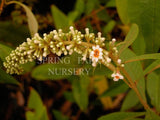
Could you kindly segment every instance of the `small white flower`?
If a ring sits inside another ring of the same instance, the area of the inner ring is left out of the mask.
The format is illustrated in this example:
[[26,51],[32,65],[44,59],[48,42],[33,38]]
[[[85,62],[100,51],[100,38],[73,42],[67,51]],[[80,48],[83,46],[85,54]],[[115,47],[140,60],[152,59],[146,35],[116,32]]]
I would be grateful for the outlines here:
[[84,54],[81,55],[83,56],[82,59],[84,61],[86,61],[88,50],[87,48],[84,53]]
[[94,61],[92,64],[93,67],[96,67],[97,63],[97,62]]
[[102,33],[100,32],[97,33],[99,38],[101,38]]
[[86,56],[83,56],[82,60],[85,61],[86,61]]
[[54,34],[58,34],[56,30],[53,30],[53,32]]
[[112,76],[114,81],[118,81],[120,79],[124,79],[123,75],[119,74],[121,73],[115,72],[117,73],[114,72],[111,76],[111,78]]
[[58,35],[54,35],[54,39],[57,40],[61,39],[59,38]]
[[[97,61],[98,63],[98,60],[103,58],[102,55],[103,55],[102,50],[103,49],[99,47],[99,45],[95,46],[92,47],[93,51],[91,51],[90,56],[90,57],[92,60],[92,61],[94,64],[94,66]],[[93,64],[92,63],[92,65],[93,65]]]
[[69,50],[74,46],[72,44],[65,47],[67,48],[65,49]]
[[89,34],[89,28],[85,28],[86,35],[87,34]]
[[103,36],[101,39],[101,42],[104,42],[105,40],[105,38]]
[[72,34],[74,35],[75,34],[74,29],[73,25],[72,27],[71,25],[70,28],[69,28]]
[[73,52],[72,48],[69,52],[69,54],[70,56]]
[[121,64],[121,67],[124,67],[124,64]]
[[116,41],[115,37],[114,39],[113,37],[112,42],[115,43]]
[[62,52],[63,51],[58,51],[57,54],[59,56],[61,56]]
[[107,63],[110,63],[111,62],[111,58],[107,57]]
[[117,62],[119,64],[121,64],[121,59],[118,59]]

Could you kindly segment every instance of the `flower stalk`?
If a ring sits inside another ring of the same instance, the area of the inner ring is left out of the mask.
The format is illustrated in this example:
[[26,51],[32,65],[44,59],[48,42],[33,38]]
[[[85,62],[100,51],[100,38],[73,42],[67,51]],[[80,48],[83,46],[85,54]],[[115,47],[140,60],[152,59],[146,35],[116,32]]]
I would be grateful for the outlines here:
[[[123,67],[124,67],[124,65],[118,55],[118,51],[116,46],[115,44],[116,40],[114,37],[111,42],[110,40],[109,47],[110,45],[109,50],[107,50],[104,43],[105,39],[99,31],[97,35],[93,33],[89,33],[89,29],[87,27],[85,30],[85,34],[82,34],[79,30],[75,30],[71,25],[69,33],[64,33],[60,28],[58,31],[54,30],[52,31],[48,34],[43,34],[43,38],[38,35],[40,34],[36,33],[33,38],[27,38],[27,41],[23,43],[18,47],[14,50],[12,51],[10,55],[6,57],[6,62],[3,63],[4,67],[6,68],[6,72],[12,74],[21,74],[23,71],[23,67],[22,69],[21,64],[22,64],[32,61],[36,59],[42,61],[43,58],[52,53],[61,56],[62,54],[67,55],[67,54],[71,55],[73,52],[77,52],[77,53],[82,55],[82,60],[85,61],[89,57],[92,61],[92,67],[96,67],[98,63],[102,63],[114,73],[110,76],[112,76],[114,81],[119,81],[117,80],[121,79],[131,88],[135,91],[140,101],[144,107],[146,109],[150,109],[150,108],[145,100],[144,101],[142,97],[140,94],[136,85],[130,77]],[[120,73],[122,71],[123,75]]]

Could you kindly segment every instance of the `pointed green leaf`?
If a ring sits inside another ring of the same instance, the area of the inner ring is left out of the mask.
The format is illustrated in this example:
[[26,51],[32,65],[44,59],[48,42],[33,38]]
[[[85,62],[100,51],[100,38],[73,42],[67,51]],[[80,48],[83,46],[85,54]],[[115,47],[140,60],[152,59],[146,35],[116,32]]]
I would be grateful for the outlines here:
[[158,75],[155,73],[153,72],[149,74],[147,78],[147,91],[150,97],[152,105],[154,105],[157,110],[160,111],[160,79]]
[[116,7],[116,3],[115,0],[109,0],[109,2],[106,2],[108,3],[104,6],[109,7]]
[[25,11],[27,16],[29,29],[31,34],[31,36],[35,36],[33,35],[38,32],[38,23],[34,15],[30,9],[25,5],[20,2],[16,1],[7,2],[10,4],[17,4],[23,7]]
[[75,100],[73,96],[73,92],[65,91],[64,94],[65,99],[71,102],[75,102]]
[[1,44],[0,45],[0,57],[2,61],[5,61],[5,57],[6,57],[11,53],[12,49],[9,47],[5,45]]
[[53,4],[51,7],[51,10],[54,22],[56,29],[63,29],[64,31],[68,31],[69,26],[73,24],[71,23],[70,22],[70,21],[68,17],[61,11],[55,6]]
[[127,119],[130,120],[145,120],[141,118],[130,118],[132,119]]
[[63,64],[42,64],[44,65],[40,65],[33,70],[32,73],[32,77],[36,79],[37,80],[56,80],[68,78],[71,74],[72,75],[73,72],[72,69],[69,68],[71,67]]
[[104,26],[103,30],[105,35],[106,33],[107,35],[107,33],[112,31],[116,24],[116,22],[114,20],[110,20],[106,26]]
[[127,63],[137,61],[148,59],[160,59],[160,53],[155,53],[151,54],[146,54],[138,56],[137,56],[130,58],[126,61],[124,62]]
[[10,43],[14,46],[20,46],[18,45],[25,41],[27,37],[30,37],[28,29],[25,25],[22,25],[14,23],[11,21],[1,21],[0,24],[0,40],[4,42],[5,43]]
[[30,109],[34,109],[36,114],[39,115],[42,113],[43,103],[40,96],[39,95],[34,89],[31,89],[31,92],[29,97],[28,106]]
[[112,96],[110,97],[112,97],[125,92],[127,91],[129,87],[122,81],[121,82],[115,83],[111,86],[110,85],[109,89],[106,90],[100,97]]
[[79,14],[77,11],[72,11],[68,13],[68,19],[72,22],[74,22],[77,18]]
[[141,32],[140,31],[136,39],[131,46],[133,50],[136,54],[137,55],[141,55],[145,53],[146,49],[146,44],[143,36]]
[[123,23],[126,24],[134,23],[138,24],[139,27],[141,32],[142,32],[146,45],[146,51],[150,53],[157,52],[160,46],[159,36],[160,32],[160,21],[159,23],[160,15],[159,13],[160,9],[160,1],[158,0],[116,0],[116,4],[118,12],[119,15]]
[[[82,65],[79,62],[79,56],[81,55],[74,53],[70,56],[66,56],[61,59],[59,58],[60,59],[59,62],[51,64],[44,64],[40,65],[33,70],[32,73],[32,77],[38,80],[58,80],[67,78],[71,76],[71,75],[75,75],[77,70],[81,68]],[[86,73],[85,69],[83,73],[86,74],[87,72]],[[57,57],[56,59],[58,59]]]
[[56,119],[57,120],[69,120],[69,118],[68,117],[63,115],[60,111],[54,110],[53,109],[53,113]]
[[128,3],[127,5],[128,0],[123,0],[119,1],[121,0],[116,0],[116,6],[119,16],[121,20],[124,24],[129,24],[130,23],[130,19],[128,13],[127,9],[128,11],[129,7],[128,9]]
[[99,1],[97,0],[87,0],[86,5],[85,3],[86,8],[85,6],[85,12],[87,15],[91,13],[94,8],[99,5]]
[[34,89],[31,89],[31,92],[29,97],[28,106],[29,109],[33,109],[35,111],[33,112],[30,111],[26,112],[26,116],[27,120],[49,120],[47,113],[46,107],[44,106],[40,96],[39,95]]
[[146,113],[145,120],[160,120],[160,117],[152,111],[148,110]]
[[119,50],[119,54],[120,54],[127,48],[132,44],[137,37],[139,32],[139,29],[137,25],[136,24],[132,24],[132,25],[129,32],[126,37],[123,43],[125,44],[121,45],[120,49]]
[[[144,100],[146,99],[145,94],[145,82],[143,73],[143,69],[141,64],[140,61],[134,61],[136,62],[126,63],[124,68],[127,73],[128,73],[133,81],[134,83],[136,80],[137,84],[137,87],[140,93]],[[131,50],[127,49],[124,51],[123,51],[120,57],[122,60],[123,61],[125,61],[136,56]]]
[[0,68],[0,83],[11,84],[19,85],[19,83],[15,78],[8,74],[3,70]]
[[103,116],[97,119],[100,120],[129,120],[129,119],[137,117],[142,116],[146,113],[143,112],[117,112],[113,113]]
[[35,64],[34,60],[33,62],[30,62],[23,64],[22,65],[24,72],[24,73],[29,72],[32,70],[35,65]]
[[85,9],[85,0],[77,0],[75,6],[74,10],[77,11],[80,16],[84,11]]
[[[123,102],[121,109],[121,111],[124,111],[129,109],[135,106],[139,103],[139,100],[136,94],[133,90],[130,90],[126,96]],[[133,98],[134,98],[134,99],[133,100]]]
[[34,112],[28,111],[26,113],[26,119],[29,120],[38,120],[38,118],[36,117]]
[[69,79],[72,79],[72,83],[73,95],[76,102],[80,108],[82,110],[86,110],[86,109],[88,105],[88,92],[87,88],[88,90],[89,81],[90,81],[88,76],[80,75],[82,76],[71,76],[73,77]]
[[159,68],[160,68],[160,60],[157,60],[155,61],[147,67],[144,71],[144,75],[145,75]]

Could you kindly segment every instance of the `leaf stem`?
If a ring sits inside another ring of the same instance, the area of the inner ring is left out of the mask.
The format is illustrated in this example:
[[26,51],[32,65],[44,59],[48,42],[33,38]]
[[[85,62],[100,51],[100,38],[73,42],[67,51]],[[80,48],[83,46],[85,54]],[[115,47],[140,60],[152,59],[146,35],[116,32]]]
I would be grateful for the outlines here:
[[143,99],[139,91],[138,90],[137,86],[133,81],[127,72],[124,68],[121,68],[121,70],[128,80],[130,84],[132,89],[134,90],[138,97],[141,103],[147,111],[148,109],[152,110],[151,109],[147,103],[146,100]]

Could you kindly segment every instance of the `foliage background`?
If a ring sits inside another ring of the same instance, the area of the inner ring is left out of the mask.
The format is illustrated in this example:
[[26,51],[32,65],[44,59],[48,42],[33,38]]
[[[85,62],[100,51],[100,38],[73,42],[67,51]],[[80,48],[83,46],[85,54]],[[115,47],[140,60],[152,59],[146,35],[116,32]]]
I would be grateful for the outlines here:
[[[113,82],[110,76],[111,72],[103,66],[98,66],[90,76],[69,76],[71,77],[62,76],[51,78],[47,75],[46,71],[48,67],[60,67],[64,65],[53,65],[51,66],[47,64],[41,65],[36,64],[38,61],[24,65],[25,73],[19,76],[17,75],[10,76],[4,71],[2,63],[7,55],[20,44],[25,41],[27,37],[31,37],[29,29],[25,10],[20,5],[16,4],[6,5],[3,0],[1,0],[0,32],[0,99],[0,118],[3,120],[41,120],[39,119],[46,120],[50,119],[61,120],[86,120],[84,119],[95,120],[99,118],[99,120],[109,120],[116,119],[123,120],[127,118],[129,120],[159,120],[160,118],[152,112],[148,111],[144,114],[144,109],[133,91],[121,81],[117,82]],[[48,33],[52,30],[61,28],[67,32],[70,25],[74,25],[79,30],[83,32],[86,27],[90,28],[90,31],[96,33],[100,30],[109,42],[113,36],[119,42],[123,41],[130,29],[131,23],[136,23],[139,27],[139,32],[138,36],[131,46],[121,56],[123,61],[127,60],[132,57],[139,55],[150,53],[158,53],[160,45],[159,39],[160,31],[160,13],[160,2],[157,0],[68,0],[70,1],[62,0],[26,0],[17,0],[24,4],[32,10],[38,22],[39,27],[38,30],[39,34]],[[159,64],[160,60],[147,60],[144,62],[135,62],[127,64],[126,70],[127,69],[134,80],[141,80],[138,85],[142,93],[146,93],[146,97],[147,101],[154,111],[160,111],[160,94],[159,69],[151,73],[149,72]],[[74,53],[71,57],[72,61],[71,64],[76,66],[78,62],[73,59],[78,56]],[[100,118],[101,116],[110,114],[110,116]],[[114,112],[118,112],[122,111],[114,116]],[[50,55],[51,57],[55,57],[55,55]],[[140,77],[145,74],[147,76]],[[133,113],[126,113],[128,112],[135,112]]]

